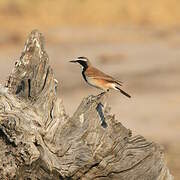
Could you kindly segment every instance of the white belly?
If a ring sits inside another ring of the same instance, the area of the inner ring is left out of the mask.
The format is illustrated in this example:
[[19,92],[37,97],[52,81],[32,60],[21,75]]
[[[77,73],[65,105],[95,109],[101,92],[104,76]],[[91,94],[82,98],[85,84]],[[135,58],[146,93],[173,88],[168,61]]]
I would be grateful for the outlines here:
[[96,80],[92,78],[88,78],[87,76],[86,80],[87,78],[87,82],[89,85],[102,90],[105,91],[106,91],[110,88],[107,88],[100,83],[97,83],[97,80]]

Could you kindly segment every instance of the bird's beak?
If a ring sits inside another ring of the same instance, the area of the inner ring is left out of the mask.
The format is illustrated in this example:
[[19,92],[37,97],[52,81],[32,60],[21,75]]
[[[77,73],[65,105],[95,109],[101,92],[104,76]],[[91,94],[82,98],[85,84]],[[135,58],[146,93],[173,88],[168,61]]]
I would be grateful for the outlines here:
[[78,60],[73,60],[68,62],[74,63],[78,62],[76,61]]

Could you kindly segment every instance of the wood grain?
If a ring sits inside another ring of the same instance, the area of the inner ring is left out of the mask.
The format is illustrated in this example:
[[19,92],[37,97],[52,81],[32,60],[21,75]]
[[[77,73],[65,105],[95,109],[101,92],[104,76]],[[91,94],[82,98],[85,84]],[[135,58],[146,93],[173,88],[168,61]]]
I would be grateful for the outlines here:
[[109,179],[122,180],[171,180],[173,179],[165,163],[163,149],[160,145],[149,141],[139,135],[133,137],[131,131],[124,127],[110,112],[110,108],[107,104],[106,99],[107,95],[89,96],[83,99],[73,116],[69,117],[66,113],[61,99],[58,98],[56,94],[58,83],[54,76],[53,71],[50,65],[48,56],[44,49],[44,38],[36,29],[29,36],[25,44],[25,47],[10,76],[6,86],[0,86],[0,179],[17,179],[19,180],[30,179],[34,180],[39,179],[55,180],[64,179],[90,179],[105,180]]

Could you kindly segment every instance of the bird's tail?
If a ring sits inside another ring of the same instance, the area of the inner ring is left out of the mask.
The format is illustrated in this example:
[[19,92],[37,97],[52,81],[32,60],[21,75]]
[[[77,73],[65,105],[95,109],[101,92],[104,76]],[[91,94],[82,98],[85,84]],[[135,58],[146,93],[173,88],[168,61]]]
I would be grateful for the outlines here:
[[118,87],[116,86],[114,87],[118,90],[124,95],[129,98],[131,98],[131,96],[127,93]]

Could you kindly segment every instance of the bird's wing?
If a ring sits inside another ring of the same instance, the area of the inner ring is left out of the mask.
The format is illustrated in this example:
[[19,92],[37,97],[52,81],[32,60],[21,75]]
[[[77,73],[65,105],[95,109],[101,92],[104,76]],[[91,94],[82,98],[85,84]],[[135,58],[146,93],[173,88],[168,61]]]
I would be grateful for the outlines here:
[[122,83],[124,83],[120,81],[115,79],[112,77],[97,69],[93,67],[89,67],[86,71],[86,76],[90,77],[88,78],[97,79],[102,79],[107,81],[116,83],[121,86],[122,86]]

